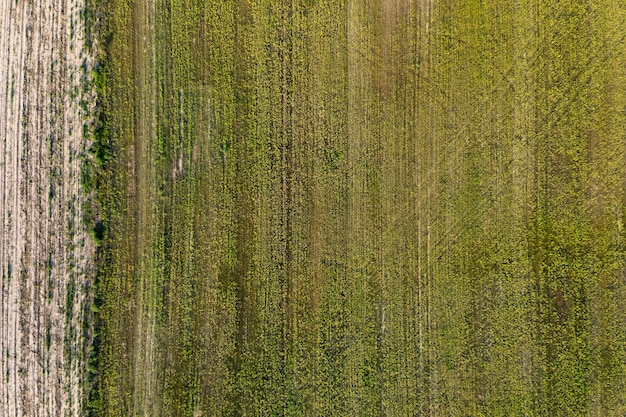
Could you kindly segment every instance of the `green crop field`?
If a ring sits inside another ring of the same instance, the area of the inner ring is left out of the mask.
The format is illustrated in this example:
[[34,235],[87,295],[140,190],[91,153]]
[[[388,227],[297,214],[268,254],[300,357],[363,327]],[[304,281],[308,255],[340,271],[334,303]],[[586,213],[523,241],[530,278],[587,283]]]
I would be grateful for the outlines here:
[[94,236],[99,242],[95,314],[97,334],[90,363],[89,413],[101,416],[626,416],[626,3],[618,0],[461,0],[91,0],[91,29],[96,33],[99,64],[93,74],[99,101],[91,165],[85,167],[84,180],[94,187]]

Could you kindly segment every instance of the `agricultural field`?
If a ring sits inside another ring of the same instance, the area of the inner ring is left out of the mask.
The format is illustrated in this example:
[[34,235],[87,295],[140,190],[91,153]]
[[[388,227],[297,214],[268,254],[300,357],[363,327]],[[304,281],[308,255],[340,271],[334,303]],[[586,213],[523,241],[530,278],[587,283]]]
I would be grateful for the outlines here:
[[0,327],[0,416],[13,417],[29,416],[50,417],[84,415],[89,388],[87,362],[91,354],[93,321],[93,284],[96,275],[93,240],[90,236],[92,204],[81,185],[82,165],[89,157],[87,151],[90,145],[82,133],[90,128],[94,99],[89,72],[94,63],[90,50],[91,39],[85,4],[78,0],[5,1],[0,4],[0,134],[2,138],[0,153],[0,265],[1,272]]
[[[19,0],[4,6],[2,41],[2,117],[5,152],[2,168],[2,409],[6,415],[37,415],[29,407],[46,407],[55,415],[140,416],[626,416],[626,5],[622,1],[432,0],[88,0],[72,27],[79,43],[58,53],[67,69],[56,73],[42,60],[41,82],[17,84],[14,105],[10,73],[33,69],[27,60],[15,65],[8,44],[25,35],[10,22],[29,23],[27,18],[6,18],[31,2]],[[57,363],[50,372],[24,342],[37,346]],[[58,320],[52,339],[34,331],[32,324]],[[37,104],[41,97],[63,104],[64,119]],[[67,17],[42,26],[67,30]],[[74,97],[62,75],[79,83]],[[42,112],[32,127],[29,106]],[[44,132],[59,128],[63,142]],[[58,304],[54,314],[34,309]],[[64,383],[49,387],[39,375]],[[64,184],[61,192],[48,191],[51,184]]]

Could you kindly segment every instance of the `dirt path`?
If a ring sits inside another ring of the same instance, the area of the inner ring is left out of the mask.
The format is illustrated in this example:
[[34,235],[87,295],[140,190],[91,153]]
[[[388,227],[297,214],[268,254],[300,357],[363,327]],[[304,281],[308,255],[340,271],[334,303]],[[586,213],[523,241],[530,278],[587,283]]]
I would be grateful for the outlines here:
[[92,65],[84,49],[83,1],[75,0],[28,2],[3,1],[0,10],[0,130],[3,141],[0,154],[0,265],[2,272],[0,339],[2,343],[0,416],[61,416],[82,414],[84,402],[86,343],[83,323],[88,306],[86,295],[91,274],[92,244],[82,223],[82,201],[80,179],[82,156],[87,148],[82,136],[86,112],[80,105],[82,99],[93,101],[82,92],[82,79]]

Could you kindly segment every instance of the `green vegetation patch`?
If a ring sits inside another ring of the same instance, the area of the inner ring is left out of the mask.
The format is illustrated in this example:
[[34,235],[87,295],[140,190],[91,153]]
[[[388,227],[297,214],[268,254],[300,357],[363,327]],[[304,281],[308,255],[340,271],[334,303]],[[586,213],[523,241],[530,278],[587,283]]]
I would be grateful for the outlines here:
[[90,406],[94,415],[238,416],[243,415],[491,415],[623,415],[626,410],[626,333],[624,263],[625,94],[624,41],[626,9],[618,2],[512,2],[278,1],[106,0],[96,6],[100,64],[92,76],[99,96],[92,165],[83,171],[84,187],[95,190],[94,237],[100,244],[96,304],[93,309],[99,320],[90,367],[93,386]]

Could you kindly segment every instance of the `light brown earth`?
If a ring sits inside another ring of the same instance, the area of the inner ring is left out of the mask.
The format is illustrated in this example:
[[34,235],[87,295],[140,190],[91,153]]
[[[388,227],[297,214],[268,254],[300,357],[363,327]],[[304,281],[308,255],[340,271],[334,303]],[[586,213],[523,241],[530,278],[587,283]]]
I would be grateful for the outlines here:
[[89,104],[94,100],[83,91],[83,81],[92,65],[84,46],[84,2],[77,0],[6,1],[0,7],[0,134],[2,138],[0,153],[0,261],[2,281],[0,336],[2,348],[0,391],[0,416],[62,416],[83,414],[88,330],[84,323],[89,307],[87,300],[93,270],[91,260],[95,248],[82,221],[81,166],[87,145],[83,138],[83,124],[88,122]]

